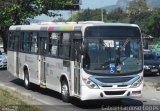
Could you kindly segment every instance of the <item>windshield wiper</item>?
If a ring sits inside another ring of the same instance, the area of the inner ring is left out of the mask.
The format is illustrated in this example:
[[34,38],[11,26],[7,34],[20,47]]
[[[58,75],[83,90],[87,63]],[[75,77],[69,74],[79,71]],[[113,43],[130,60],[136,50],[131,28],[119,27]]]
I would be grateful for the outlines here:
[[121,65],[123,61],[127,59],[128,58],[126,58],[121,61],[121,53],[130,41],[130,38],[127,38],[124,44],[122,45],[124,46],[118,47],[118,48],[116,52],[118,55],[118,57],[116,57],[116,62],[117,70],[119,73],[121,69]]
[[125,42],[121,48],[120,46],[120,51],[122,51],[130,41],[130,38],[127,38]]

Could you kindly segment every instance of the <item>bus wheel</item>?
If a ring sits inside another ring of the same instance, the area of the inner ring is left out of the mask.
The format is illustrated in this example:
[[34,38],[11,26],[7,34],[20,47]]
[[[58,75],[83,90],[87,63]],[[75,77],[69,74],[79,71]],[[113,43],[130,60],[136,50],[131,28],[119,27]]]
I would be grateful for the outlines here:
[[66,80],[62,80],[61,85],[61,93],[62,99],[63,101],[68,103],[69,101],[70,103],[70,97],[68,84]]
[[24,73],[24,85],[26,89],[30,89],[30,85],[29,78],[28,70],[25,70]]

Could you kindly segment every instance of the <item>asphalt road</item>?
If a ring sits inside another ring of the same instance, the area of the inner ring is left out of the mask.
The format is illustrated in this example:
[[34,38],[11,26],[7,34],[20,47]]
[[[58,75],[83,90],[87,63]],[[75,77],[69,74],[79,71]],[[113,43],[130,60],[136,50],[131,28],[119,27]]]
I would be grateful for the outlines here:
[[[107,111],[111,110],[115,111],[117,109],[108,109],[111,108],[119,108],[117,107],[124,108],[134,106],[141,106],[139,107],[146,106],[148,109],[148,105],[155,105],[160,105],[160,103],[160,101],[149,98],[144,97],[137,99],[124,99],[120,102],[119,102],[115,100],[104,100],[90,101],[82,102],[74,98],[73,98],[71,103],[65,103],[61,101],[60,94],[51,90],[39,88],[39,86],[33,84],[31,90],[26,90],[23,86],[23,81],[12,76],[8,71],[4,70],[0,70],[0,84],[2,84],[11,88],[25,95],[30,96],[37,101],[34,105],[36,105],[41,108],[48,111],[92,111]],[[145,80],[149,82],[156,81],[158,82],[160,80],[160,76],[148,76],[150,77],[145,77]],[[160,106],[159,106],[159,110],[160,108]]]
[[155,74],[147,75],[147,74],[143,76],[145,76],[144,80],[147,82],[149,82],[153,84],[155,84],[160,83],[160,74]]

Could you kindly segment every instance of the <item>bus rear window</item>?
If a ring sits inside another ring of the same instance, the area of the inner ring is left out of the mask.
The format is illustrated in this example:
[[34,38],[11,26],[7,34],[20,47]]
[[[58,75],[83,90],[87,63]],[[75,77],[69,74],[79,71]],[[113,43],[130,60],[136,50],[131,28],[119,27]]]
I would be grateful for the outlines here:
[[140,35],[140,32],[138,28],[136,27],[120,26],[95,26],[93,27],[87,27],[85,31],[85,37],[133,37],[137,38],[138,37],[139,39]]

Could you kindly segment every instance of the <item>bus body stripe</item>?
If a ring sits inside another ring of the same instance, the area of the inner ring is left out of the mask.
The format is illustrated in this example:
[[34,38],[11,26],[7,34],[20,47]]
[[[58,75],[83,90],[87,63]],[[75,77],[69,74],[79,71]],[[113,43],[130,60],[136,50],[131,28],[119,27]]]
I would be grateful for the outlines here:
[[47,30],[50,31],[73,31],[74,29],[74,27],[72,26],[49,26]]
[[53,31],[54,29],[54,27],[50,27],[52,26],[48,27],[48,31]]
[[47,27],[41,27],[40,30],[42,30],[47,31]]

